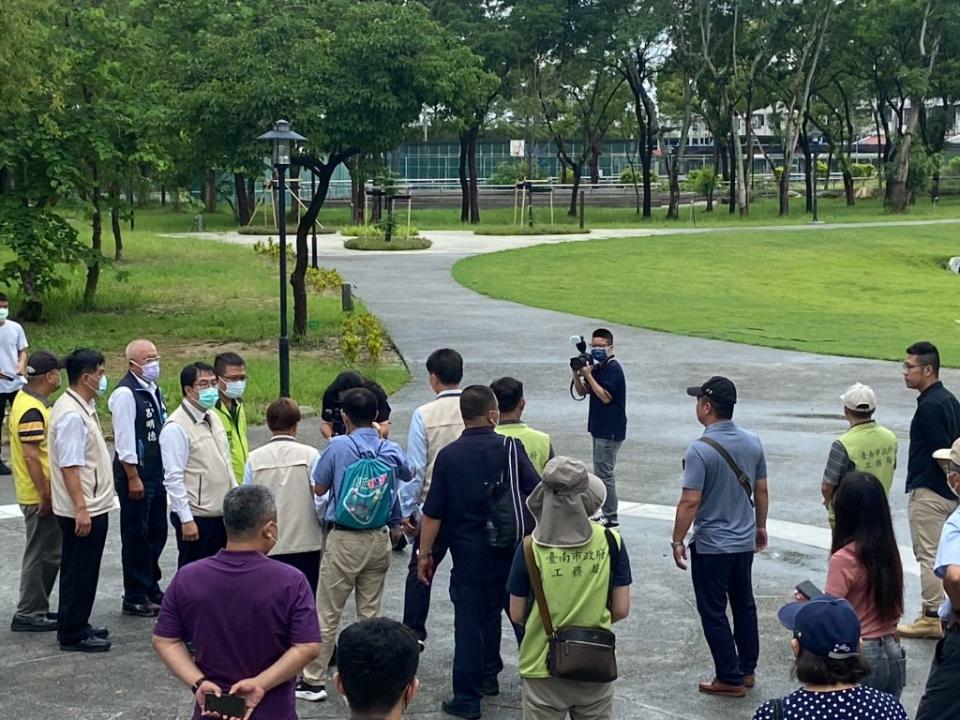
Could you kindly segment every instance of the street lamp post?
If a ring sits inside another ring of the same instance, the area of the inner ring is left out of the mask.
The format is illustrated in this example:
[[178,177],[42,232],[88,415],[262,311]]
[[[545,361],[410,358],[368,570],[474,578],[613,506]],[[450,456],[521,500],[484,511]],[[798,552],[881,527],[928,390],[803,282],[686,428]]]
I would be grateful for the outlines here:
[[280,334],[278,346],[279,354],[279,380],[281,397],[289,397],[290,391],[289,344],[287,322],[287,293],[285,179],[286,168],[290,165],[290,141],[302,141],[306,138],[290,130],[290,122],[280,119],[273,124],[273,129],[258,137],[259,140],[268,140],[273,142],[273,164],[276,170],[278,181],[279,253],[280,326]]

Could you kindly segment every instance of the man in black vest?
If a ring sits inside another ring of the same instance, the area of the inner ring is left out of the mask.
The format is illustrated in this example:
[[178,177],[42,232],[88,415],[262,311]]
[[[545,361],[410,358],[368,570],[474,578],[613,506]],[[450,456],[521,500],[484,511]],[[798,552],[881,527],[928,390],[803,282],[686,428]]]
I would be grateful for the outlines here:
[[166,495],[163,484],[163,471],[159,441],[159,434],[167,415],[161,391],[157,383],[160,370],[160,358],[154,343],[140,338],[131,342],[125,350],[129,369],[109,398],[116,449],[113,464],[115,484],[121,511],[120,516],[124,591],[122,610],[124,614],[148,617],[157,616],[163,595],[159,585],[160,576],[159,559],[167,540]]

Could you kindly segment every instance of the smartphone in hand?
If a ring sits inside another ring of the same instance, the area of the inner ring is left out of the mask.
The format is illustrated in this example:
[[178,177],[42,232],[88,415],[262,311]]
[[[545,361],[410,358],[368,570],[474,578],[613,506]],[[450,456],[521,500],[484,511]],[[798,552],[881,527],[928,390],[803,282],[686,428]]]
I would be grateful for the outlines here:
[[808,600],[823,595],[823,592],[809,580],[805,580],[796,586],[795,590]]
[[247,709],[245,700],[242,696],[225,693],[218,697],[212,693],[206,693],[204,703],[204,712],[218,712],[222,718],[242,718],[246,715]]

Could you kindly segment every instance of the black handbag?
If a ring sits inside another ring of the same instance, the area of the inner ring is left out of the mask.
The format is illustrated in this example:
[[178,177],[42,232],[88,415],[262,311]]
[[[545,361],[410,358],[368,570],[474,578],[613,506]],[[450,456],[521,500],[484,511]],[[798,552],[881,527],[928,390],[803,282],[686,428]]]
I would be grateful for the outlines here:
[[[615,681],[618,676],[616,656],[616,635],[608,629],[595,627],[563,626],[557,628],[553,626],[543,588],[541,575],[533,554],[532,537],[525,537],[523,543],[524,555],[532,588],[548,641],[547,668],[552,677],[579,681],[605,683]],[[610,530],[605,530],[611,566],[610,581],[608,589],[608,608],[611,604],[613,568],[620,549]]]
[[519,464],[517,441],[513,438],[504,438],[505,458],[504,465],[496,482],[489,483],[486,489],[487,518],[485,527],[488,546],[494,549],[515,549],[527,532],[524,507],[525,498],[520,490],[519,481]]

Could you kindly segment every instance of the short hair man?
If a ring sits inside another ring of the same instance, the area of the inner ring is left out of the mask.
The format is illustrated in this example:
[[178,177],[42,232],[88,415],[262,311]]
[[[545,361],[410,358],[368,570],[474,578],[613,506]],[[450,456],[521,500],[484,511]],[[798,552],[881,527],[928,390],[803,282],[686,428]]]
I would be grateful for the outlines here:
[[346,699],[351,719],[378,718],[385,720],[400,720],[419,691],[420,683],[416,675],[419,661],[419,648],[416,636],[409,628],[389,618],[372,618],[358,621],[344,629],[338,640],[338,669],[334,677],[335,687]]
[[[541,481],[521,444],[493,432],[499,418],[496,396],[487,385],[471,385],[460,395],[460,406],[465,428],[460,438],[446,446],[438,455],[433,470],[433,481],[423,507],[418,574],[421,583],[431,583],[436,567],[433,551],[438,537],[444,538],[453,558],[449,593],[454,604],[454,659],[452,673],[453,697],[441,703],[444,712],[466,718],[480,718],[482,695],[495,695],[499,692],[498,675],[503,666],[500,656],[501,613],[507,610],[506,583],[516,547],[491,548],[488,532],[488,488],[499,480],[514,450],[515,477],[510,478],[512,499],[520,516],[519,530],[522,535],[528,534],[534,525],[524,501]],[[523,629],[514,626],[519,641]]]
[[493,382],[490,386],[496,396],[500,413],[500,419],[496,429],[497,434],[516,438],[521,441],[528,456],[540,475],[548,460],[555,457],[549,434],[530,427],[521,418],[526,406],[523,390],[523,385],[520,381],[510,377],[503,377]]
[[889,493],[895,468],[898,444],[895,434],[890,430],[877,424],[874,418],[877,402],[875,393],[871,387],[856,382],[847,389],[841,397],[844,415],[850,429],[832,444],[821,484],[821,491],[832,528],[834,521],[832,499],[840,480],[847,473],[855,470],[872,473]]
[[116,448],[113,461],[113,475],[120,503],[121,549],[124,590],[122,605],[123,614],[145,617],[155,617],[164,596],[159,584],[161,577],[159,560],[167,540],[166,493],[163,487],[163,469],[159,438],[167,413],[162,391],[157,383],[160,375],[160,356],[154,343],[146,339],[136,339],[127,344],[125,355],[129,369],[108,399]]
[[52,510],[48,441],[51,410],[50,395],[60,387],[62,362],[52,352],[38,351],[30,356],[26,370],[27,384],[13,401],[9,425],[10,451],[17,501],[24,517],[26,535],[21,571],[19,600],[11,624],[11,631],[33,632],[57,630],[57,619],[50,614],[49,598],[60,568],[62,533]]
[[592,437],[594,473],[603,480],[608,492],[602,510],[602,520],[607,526],[614,527],[618,526],[618,498],[616,489],[615,468],[618,452],[626,435],[626,384],[622,367],[614,357],[614,343],[612,331],[604,328],[599,328],[593,332],[591,340],[591,353],[594,363],[573,371],[573,382],[578,393],[589,396],[588,431]]
[[[224,689],[245,699],[251,719],[296,718],[294,679],[305,664],[318,655],[320,636],[313,597],[304,575],[295,569],[266,557],[281,532],[272,493],[261,485],[234,487],[223,499],[222,510],[228,545],[214,556],[194,562],[179,571],[169,585],[154,631],[153,646],[171,672],[194,692],[196,719],[204,709],[205,694],[221,695]],[[182,641],[189,637],[198,649],[196,663]]]
[[272,558],[297,568],[305,575],[315,595],[318,585],[321,551],[323,543],[322,529],[315,512],[313,474],[320,459],[320,453],[314,448],[296,441],[301,412],[297,403],[290,398],[282,397],[270,403],[266,411],[266,422],[273,436],[268,443],[250,453],[244,469],[244,485],[250,484],[263,485],[273,492],[278,512],[278,522],[285,530],[276,545],[269,553]]
[[[675,564],[684,571],[687,566],[685,538],[690,526],[694,524],[694,534],[690,543],[692,580],[703,630],[715,664],[714,679],[699,684],[700,693],[745,697],[745,687],[751,687],[759,653],[757,616],[752,584],[753,555],[767,546],[766,524],[768,503],[766,462],[761,442],[755,434],[738,427],[732,419],[737,396],[735,384],[723,376],[713,376],[700,386],[688,388],[687,393],[697,398],[696,417],[705,428],[703,436],[689,445],[685,453],[682,497],[677,508],[671,545]],[[726,613],[728,600],[732,610],[734,629],[732,633]]]
[[[960,506],[948,518],[943,527],[934,564],[934,575],[941,579],[945,597],[938,610],[939,618],[946,627],[946,632],[937,646],[923,696],[917,709],[916,720],[936,720],[960,716],[960,695],[957,691],[956,683],[960,670]],[[933,458],[943,470],[948,487],[956,497],[960,497],[960,440],[956,440],[949,448],[941,448],[934,452]]]
[[238,481],[242,481],[246,461],[249,454],[246,413],[242,398],[245,391],[247,376],[245,362],[241,356],[233,352],[219,353],[215,358],[213,367],[217,377],[219,397],[213,408],[227,432],[234,475]]
[[88,622],[96,595],[101,561],[108,529],[108,513],[112,508],[115,494],[112,479],[111,457],[102,433],[95,400],[106,392],[107,384],[103,355],[93,349],[76,349],[66,357],[65,363],[70,387],[56,400],[51,413],[49,434],[52,507],[63,535],[59,590],[58,639],[62,650],[86,652],[104,652],[110,649],[106,628],[93,628]]
[[218,399],[218,380],[213,368],[205,363],[197,362],[185,366],[180,373],[182,400],[178,408],[171,413],[161,431],[159,439],[164,473],[164,486],[170,499],[171,521],[175,529],[178,549],[178,569],[190,562],[214,555],[226,545],[227,540],[222,519],[223,500],[228,491],[237,484],[232,467],[229,443],[226,432],[218,414],[212,410]]
[[[9,300],[6,294],[0,293],[0,429],[2,429],[7,404],[12,405],[17,393],[25,383],[24,377],[27,360],[26,350],[28,345],[22,325],[9,318]],[[0,475],[11,475],[11,469],[0,459]]]
[[[423,506],[431,485],[436,458],[441,450],[459,437],[464,428],[460,407],[460,385],[463,375],[463,359],[457,351],[447,348],[432,351],[426,362],[429,385],[436,398],[414,410],[411,420],[407,446],[407,453],[413,480],[400,488],[401,510],[404,530],[415,537],[408,567],[404,599],[403,623],[413,629],[421,643],[425,643],[427,636],[426,625],[430,604],[430,587],[418,581],[417,572],[420,543],[417,527]],[[445,538],[440,538],[432,548],[434,561],[439,565],[446,553]]]
[[326,669],[333,655],[340,618],[351,593],[355,593],[358,619],[379,617],[385,580],[392,554],[389,526],[400,521],[397,483],[411,479],[406,458],[398,443],[382,439],[374,425],[378,410],[376,396],[364,387],[346,391],[342,399],[342,416],[349,434],[332,438],[313,473],[315,493],[319,496],[331,491],[325,517],[329,529],[321,561],[317,605],[323,639],[318,657],[304,669],[303,679],[297,686],[297,697],[314,702],[327,698],[325,683]]
[[960,435],[960,404],[952,393],[945,388],[939,378],[940,357],[937,348],[930,342],[917,342],[907,348],[903,368],[904,381],[908,388],[918,391],[917,407],[910,428],[906,489],[909,494],[908,518],[915,557],[920,566],[922,605],[921,613],[913,623],[898,626],[899,634],[911,638],[940,638],[941,632],[938,609],[943,599],[943,588],[933,569],[937,545],[945,521],[957,507],[957,498],[948,485],[943,471],[932,457],[933,452],[951,445]]

